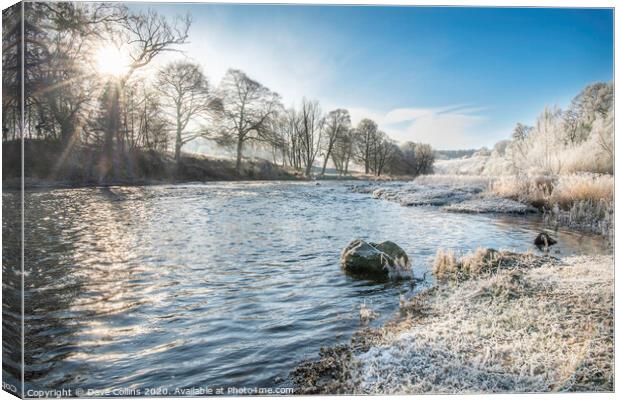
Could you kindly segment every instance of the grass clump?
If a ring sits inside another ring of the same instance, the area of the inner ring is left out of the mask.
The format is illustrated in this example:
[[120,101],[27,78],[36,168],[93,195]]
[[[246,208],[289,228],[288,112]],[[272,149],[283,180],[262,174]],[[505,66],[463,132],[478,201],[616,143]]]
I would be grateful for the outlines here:
[[526,253],[522,254],[505,251],[499,251],[488,248],[479,248],[460,257],[459,257],[451,250],[446,250],[438,249],[433,266],[433,271],[436,277],[440,280],[446,280],[461,281],[480,277],[495,273],[501,269],[508,269],[526,266],[538,266],[552,258],[550,257],[536,256],[530,253]]

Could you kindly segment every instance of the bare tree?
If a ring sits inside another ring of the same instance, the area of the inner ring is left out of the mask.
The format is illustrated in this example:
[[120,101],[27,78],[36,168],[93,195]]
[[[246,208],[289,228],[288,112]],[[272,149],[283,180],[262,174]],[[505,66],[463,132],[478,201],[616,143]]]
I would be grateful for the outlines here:
[[372,160],[374,156],[373,153],[373,146],[375,146],[376,138],[378,127],[376,123],[369,119],[363,119],[358,125],[356,129],[357,133],[356,150],[356,158],[359,163],[363,165],[366,174],[370,173]]
[[[78,139],[85,112],[100,86],[97,76],[87,69],[89,57],[101,38],[101,33],[109,30],[111,26],[119,21],[126,9],[122,6],[99,3],[86,4],[65,2],[36,2],[25,5],[25,19],[24,23],[26,38],[25,68],[27,96],[25,100],[30,130],[34,124],[38,135],[43,130],[62,141],[66,148]],[[56,136],[56,126],[60,132]]]
[[420,143],[415,146],[416,167],[414,171],[415,176],[423,174],[429,174],[433,172],[433,166],[435,159],[435,152],[429,144],[424,144]]
[[387,165],[391,162],[393,157],[399,152],[398,146],[382,131],[378,131],[376,135],[376,143],[373,154],[374,163],[373,170],[377,176],[381,175]]
[[412,142],[404,142],[389,162],[388,167],[390,173],[415,176],[432,173],[433,166],[435,159],[435,153],[431,146],[427,144],[416,143]]
[[348,173],[348,168],[353,155],[354,150],[356,146],[357,131],[350,127],[347,129],[342,131],[337,137],[332,150],[331,156],[334,164],[339,173],[339,177]]
[[199,65],[185,61],[177,61],[169,64],[159,71],[157,79],[157,88],[165,102],[167,109],[172,109],[171,113],[174,120],[175,132],[175,161],[180,162],[182,146],[190,141],[200,137],[206,137],[208,133],[206,128],[196,120],[199,118],[204,119],[214,107],[213,100],[210,95],[208,82]]
[[169,121],[164,115],[159,94],[157,90],[148,86],[142,82],[142,89],[139,102],[136,106],[137,119],[138,121],[137,128],[138,144],[150,150],[164,152],[168,147],[168,143]]
[[305,176],[309,177],[315,160],[321,146],[321,142],[325,121],[320,108],[318,101],[311,101],[304,98],[302,101],[301,109],[298,113],[298,123],[297,125],[300,150],[303,164],[305,168]]
[[148,65],[155,57],[164,52],[178,51],[176,46],[186,43],[188,36],[188,32],[191,25],[191,19],[189,14],[182,18],[178,17],[171,21],[153,10],[150,9],[144,12],[130,13],[126,13],[121,21],[122,33],[124,41],[129,44],[129,56],[131,60],[127,73],[121,78],[121,82],[126,81],[132,76],[135,71]]
[[325,149],[323,165],[321,175],[325,174],[326,167],[334,146],[339,137],[343,135],[345,131],[350,129],[351,122],[349,112],[344,109],[337,109],[328,113],[325,124]]
[[219,90],[219,98],[221,99],[222,115],[220,127],[220,143],[236,144],[236,169],[239,174],[241,167],[241,161],[244,144],[249,141],[265,141],[281,107],[279,95],[271,91],[259,83],[251,79],[242,71],[232,69],[227,72],[222,81]]
[[158,55],[164,52],[177,51],[176,46],[186,43],[191,22],[189,15],[184,18],[177,18],[171,21],[150,9],[144,12],[125,12],[117,25],[121,28],[111,34],[112,38],[119,39],[128,44],[129,57],[131,61],[127,67],[127,72],[121,76],[114,82],[109,83],[104,103],[107,120],[104,126],[104,152],[107,157],[106,163],[112,161],[114,136],[121,150],[124,146],[120,131],[121,124],[120,117],[120,95],[128,81],[137,70],[146,66]]

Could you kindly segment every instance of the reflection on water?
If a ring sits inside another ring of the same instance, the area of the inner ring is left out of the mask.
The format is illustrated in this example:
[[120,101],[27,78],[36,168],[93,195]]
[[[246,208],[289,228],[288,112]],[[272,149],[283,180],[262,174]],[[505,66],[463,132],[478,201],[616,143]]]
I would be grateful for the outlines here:
[[3,196],[2,209],[2,334],[2,379],[5,389],[16,395],[22,395],[21,381],[22,349],[22,306],[21,289],[22,285],[21,266],[21,239],[22,233],[21,222],[21,193],[15,193],[8,196]]
[[[443,213],[434,208],[407,208],[351,192],[337,182],[316,186],[305,183],[222,183],[134,188],[97,188],[27,192],[26,197],[26,388],[77,388],[92,389],[219,386],[267,387],[286,381],[288,372],[303,358],[315,356],[320,347],[346,341],[359,326],[358,308],[363,300],[382,315],[377,324],[390,317],[397,308],[399,294],[412,291],[412,282],[372,282],[354,279],[343,274],[338,264],[339,252],[352,238],[360,237],[375,241],[392,240],[400,244],[412,257],[416,276],[422,276],[438,247],[466,250],[480,246],[520,250],[528,249],[539,227],[533,219],[451,214]],[[558,249],[563,254],[601,251],[596,238],[561,232]],[[4,193],[5,204],[19,194]],[[5,362],[5,373],[16,373]]]

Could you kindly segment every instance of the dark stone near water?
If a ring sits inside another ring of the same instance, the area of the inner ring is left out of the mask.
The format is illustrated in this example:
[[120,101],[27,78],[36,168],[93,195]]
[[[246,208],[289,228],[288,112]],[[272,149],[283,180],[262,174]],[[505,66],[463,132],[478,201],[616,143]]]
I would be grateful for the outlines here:
[[342,251],[340,261],[343,268],[349,273],[357,275],[376,275],[389,276],[391,271],[395,271],[396,269],[407,270],[410,268],[410,263],[407,255],[404,250],[394,243],[389,241],[378,243],[366,242],[360,239],[355,239]]
[[548,247],[553,245],[557,243],[558,242],[551,237],[551,236],[544,232],[542,232],[535,238],[534,243],[536,246],[541,247]]
[[391,241],[387,241],[377,244],[372,242],[369,244],[384,253],[388,255],[399,265],[407,267],[410,267],[410,264],[408,256],[404,250],[399,246],[395,243]]

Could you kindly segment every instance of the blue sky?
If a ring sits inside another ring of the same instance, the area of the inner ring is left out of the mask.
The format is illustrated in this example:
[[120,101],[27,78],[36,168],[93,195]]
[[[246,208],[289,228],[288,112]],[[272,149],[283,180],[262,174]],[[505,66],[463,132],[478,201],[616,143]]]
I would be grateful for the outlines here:
[[194,21],[190,33],[190,44],[184,46],[186,56],[202,64],[211,81],[215,86],[228,68],[238,68],[282,95],[286,106],[298,103],[303,96],[319,100],[325,111],[338,107],[349,108],[355,122],[364,117],[372,118],[395,139],[427,142],[439,149],[453,149],[489,146],[506,137],[517,122],[532,123],[545,105],[565,107],[581,88],[594,81],[613,79],[613,11],[609,9],[383,7],[325,6],[278,6],[175,4],[150,4],[153,8],[167,15],[191,13]]

